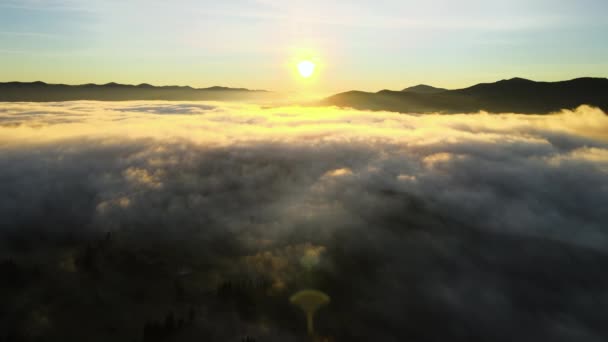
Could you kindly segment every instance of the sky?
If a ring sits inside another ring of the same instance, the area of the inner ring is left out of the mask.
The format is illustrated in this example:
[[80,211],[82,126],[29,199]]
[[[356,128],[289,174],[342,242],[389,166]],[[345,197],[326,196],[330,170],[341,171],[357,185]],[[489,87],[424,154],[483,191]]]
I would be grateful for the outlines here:
[[[116,82],[132,84],[147,83],[158,85],[225,86],[293,92],[329,93],[354,89],[373,91],[384,89],[400,89],[421,83],[448,88],[464,87],[481,82],[490,82],[518,76],[546,82],[586,76],[606,77],[608,73],[608,20],[608,3],[604,0],[513,0],[509,1],[469,0],[456,1],[440,0],[417,1],[409,0],[319,0],[297,1],[271,0],[227,0],[223,1],[189,0],[162,1],[154,0],[0,0],[0,81],[40,81],[72,84]],[[315,78],[305,82],[297,76],[295,64],[301,59],[310,59],[318,64]]]

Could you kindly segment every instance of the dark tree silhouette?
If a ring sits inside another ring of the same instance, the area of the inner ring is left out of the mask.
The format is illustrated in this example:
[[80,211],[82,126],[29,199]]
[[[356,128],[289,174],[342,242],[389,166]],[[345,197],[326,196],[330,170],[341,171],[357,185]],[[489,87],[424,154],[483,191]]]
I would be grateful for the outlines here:
[[184,302],[186,299],[186,292],[184,287],[182,283],[179,279],[176,279],[174,283],[175,294],[175,298],[177,302]]
[[19,289],[24,285],[25,281],[25,277],[24,273],[21,269],[13,259],[8,259],[0,263],[0,288],[15,289]]
[[98,257],[98,253],[97,249],[92,246],[89,243],[84,250],[80,258],[79,262],[79,266],[86,272],[92,274],[98,274],[99,272]]
[[188,315],[188,324],[192,325],[194,322],[197,316],[197,310],[193,307],[192,306],[189,310]]
[[168,313],[165,319],[164,326],[165,331],[168,333],[173,333],[176,329],[176,321],[173,313]]

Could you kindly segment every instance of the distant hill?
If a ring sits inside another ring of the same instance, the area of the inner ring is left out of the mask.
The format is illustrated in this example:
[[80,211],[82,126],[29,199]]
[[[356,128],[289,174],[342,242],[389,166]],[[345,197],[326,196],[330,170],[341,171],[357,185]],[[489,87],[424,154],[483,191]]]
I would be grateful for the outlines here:
[[401,91],[404,92],[408,92],[422,94],[433,94],[440,93],[448,90],[447,89],[439,88],[438,88],[422,84],[419,85],[415,86],[406,88]]
[[572,109],[584,104],[596,106],[608,113],[608,78],[580,78],[567,81],[555,82],[537,82],[520,78],[514,78],[493,83],[478,84],[468,88],[455,90],[429,91],[429,86],[413,87],[422,91],[396,91],[385,90],[375,93],[352,91],[338,94],[322,100],[320,104],[369,110],[385,110],[389,111],[422,113],[435,112],[450,113],[486,111],[496,113],[514,112],[519,113],[548,113],[558,111],[562,109]]
[[42,82],[33,82],[29,83],[19,82],[0,83],[0,101],[12,102],[19,101],[37,102],[60,101],[87,100],[112,101],[141,100],[180,100],[184,101],[195,100],[218,101],[230,101],[253,100],[271,98],[275,94],[261,90],[252,90],[241,88],[230,88],[217,86],[208,88],[194,88],[186,86],[154,86],[149,84],[129,85],[110,83],[101,85],[93,84],[76,85],[54,84],[49,84]]

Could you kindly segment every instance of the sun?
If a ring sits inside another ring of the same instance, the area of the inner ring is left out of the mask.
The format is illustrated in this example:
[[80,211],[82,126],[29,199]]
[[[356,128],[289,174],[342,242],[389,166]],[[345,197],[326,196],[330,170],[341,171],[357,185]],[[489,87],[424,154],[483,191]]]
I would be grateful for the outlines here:
[[305,61],[300,61],[297,65],[297,67],[298,71],[303,78],[309,78],[314,74],[316,66],[315,63],[312,62],[308,60],[303,60]]

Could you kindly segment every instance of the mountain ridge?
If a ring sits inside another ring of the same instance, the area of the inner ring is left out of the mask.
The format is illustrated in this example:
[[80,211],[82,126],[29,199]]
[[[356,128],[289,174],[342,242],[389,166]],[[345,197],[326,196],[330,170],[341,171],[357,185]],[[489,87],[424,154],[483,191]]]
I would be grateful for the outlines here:
[[377,93],[354,91],[350,91],[333,95],[320,101],[319,105],[327,105],[367,110],[375,110],[417,113],[437,112],[442,113],[474,112],[485,111],[495,113],[504,113],[545,114],[565,109],[573,109],[581,105],[589,105],[598,107],[604,111],[608,111],[608,78],[583,77],[564,81],[552,82],[539,82],[517,77],[490,83],[481,83],[466,88],[429,93],[383,90]]
[[[595,106],[608,113],[608,78],[584,77],[555,82],[542,82],[516,77],[491,83],[479,83],[466,88],[449,90],[422,84],[398,91],[392,90],[382,90],[377,93],[354,90],[336,94],[312,104],[316,105],[346,107],[365,110],[389,111],[407,113],[453,113],[474,112],[544,114],[585,105]],[[116,83],[71,85],[63,84],[51,84],[40,81],[33,82],[8,82],[0,83],[0,101],[9,102],[46,102],[88,100],[111,101],[146,100],[190,101],[265,101],[275,99],[278,94],[264,90],[255,90],[217,86],[205,88],[195,88],[188,86],[156,86],[145,83],[134,85]]]
[[26,85],[49,86],[78,87],[90,86],[101,87],[118,87],[141,88],[153,88],[157,89],[170,88],[176,88],[198,90],[227,90],[240,91],[263,92],[269,92],[271,91],[260,89],[236,88],[232,87],[218,86],[219,85],[201,88],[195,88],[191,86],[165,85],[159,86],[146,83],[141,83],[136,85],[130,84],[126,84],[111,82],[100,84],[93,83],[79,84],[49,83],[42,81],[34,81],[30,82],[16,81],[10,81],[8,82],[0,82],[0,86],[5,85]]
[[436,93],[437,93],[449,90],[448,89],[440,88],[435,87],[424,84],[420,84],[418,85],[409,87],[402,90],[400,91],[405,92],[410,92],[423,94]]
[[206,88],[195,88],[188,86],[178,86],[174,85],[162,86],[156,86],[146,83],[134,85],[111,82],[103,84],[97,84],[91,83],[76,85],[46,83],[41,81],[32,82],[6,82],[0,83],[0,101],[13,102],[17,101],[28,102],[68,101],[81,100],[119,101],[136,100],[185,100],[230,101],[249,100],[273,96],[273,93],[265,90],[252,90],[244,88],[233,88],[221,86],[214,86]]

